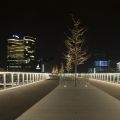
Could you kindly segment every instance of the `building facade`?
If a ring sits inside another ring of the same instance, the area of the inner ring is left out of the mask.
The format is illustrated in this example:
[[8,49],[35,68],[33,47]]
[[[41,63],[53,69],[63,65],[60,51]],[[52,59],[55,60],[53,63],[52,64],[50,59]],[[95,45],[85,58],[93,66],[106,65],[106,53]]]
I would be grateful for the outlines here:
[[120,62],[116,63],[117,67],[117,72],[120,72]]
[[22,38],[18,37],[20,36],[14,35],[12,37],[7,40],[7,70],[10,71],[30,71],[34,68],[35,54],[35,41],[36,39],[32,37],[28,36],[26,36]]
[[[116,61],[114,60],[98,60],[94,62],[94,68],[93,66],[92,72],[99,72],[101,73],[110,72],[108,73],[112,72],[116,72]],[[90,70],[92,69],[88,69]],[[90,72],[91,72],[92,71],[90,71]]]

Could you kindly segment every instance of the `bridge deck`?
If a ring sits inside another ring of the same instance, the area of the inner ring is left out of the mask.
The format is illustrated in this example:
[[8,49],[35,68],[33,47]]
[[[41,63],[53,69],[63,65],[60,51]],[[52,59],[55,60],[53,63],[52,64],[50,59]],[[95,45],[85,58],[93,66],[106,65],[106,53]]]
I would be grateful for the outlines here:
[[37,103],[23,114],[16,120],[120,120],[120,101],[111,96],[95,87],[89,84],[87,86],[84,84],[80,85],[82,86],[76,87],[77,88],[70,86],[72,87],[61,85],[60,85],[56,88],[49,94]]
[[14,89],[0,90],[0,120],[14,120],[23,113],[36,103],[52,90],[58,85],[58,81],[56,80],[46,80],[42,81],[36,82],[34,84],[30,84],[25,86],[17,87]]

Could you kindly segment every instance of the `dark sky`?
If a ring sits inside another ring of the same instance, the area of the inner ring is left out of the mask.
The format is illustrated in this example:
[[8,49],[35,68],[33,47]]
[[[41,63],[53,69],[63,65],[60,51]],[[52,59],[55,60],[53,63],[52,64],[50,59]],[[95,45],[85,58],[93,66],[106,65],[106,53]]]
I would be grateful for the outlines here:
[[31,0],[17,1],[19,0],[13,1],[12,0],[8,1],[4,0],[3,3],[1,0],[0,7],[0,30],[1,36],[3,35],[4,36],[8,34],[15,34],[32,35],[36,37],[37,39],[37,52],[38,58],[42,57],[45,58],[52,59],[58,63],[61,59],[61,55],[63,54],[65,36],[64,33],[68,30],[66,26],[70,26],[71,22],[71,18],[68,14],[72,13],[79,18],[84,25],[88,27],[87,36],[87,37],[89,48],[93,54],[92,58],[93,57],[97,56],[102,58],[103,56],[108,58],[109,59],[120,59],[120,43],[119,45],[120,37],[120,3],[114,0],[115,1],[101,1],[103,0],[97,1],[86,0],[62,1],[57,1],[47,0],[49,1],[44,0],[44,3],[42,0],[36,1]]

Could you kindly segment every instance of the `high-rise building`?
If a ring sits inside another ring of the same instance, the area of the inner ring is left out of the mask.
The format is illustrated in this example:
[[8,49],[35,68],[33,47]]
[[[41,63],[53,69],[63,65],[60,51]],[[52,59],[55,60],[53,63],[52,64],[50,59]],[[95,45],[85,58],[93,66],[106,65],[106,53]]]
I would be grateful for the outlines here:
[[7,44],[8,42],[7,47],[7,70],[11,70],[9,71],[13,70],[24,71],[32,70],[34,66],[35,54],[34,56],[35,52],[35,38],[28,36],[26,36],[22,38],[18,37],[20,36],[14,35],[12,37],[7,40]]

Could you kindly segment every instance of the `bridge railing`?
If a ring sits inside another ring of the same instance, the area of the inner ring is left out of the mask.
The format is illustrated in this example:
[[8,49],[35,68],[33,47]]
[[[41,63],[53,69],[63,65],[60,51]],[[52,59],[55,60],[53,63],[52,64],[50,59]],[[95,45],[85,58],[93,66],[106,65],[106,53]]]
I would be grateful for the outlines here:
[[114,83],[118,83],[119,85],[120,81],[120,73],[82,73],[77,76],[87,78],[91,79],[94,79],[101,80]]
[[0,89],[4,89],[12,87],[16,87],[17,86],[29,84],[35,82],[41,81],[42,80],[49,79],[49,73],[37,73],[23,72],[0,72]]
[[[85,78],[85,80],[89,79],[93,79],[100,80],[108,82],[120,84],[120,73],[77,73],[77,78]],[[74,80],[75,74],[73,73],[65,73],[58,75],[62,78],[67,78],[65,79],[72,78],[71,80]],[[66,81],[64,79],[61,80]]]

